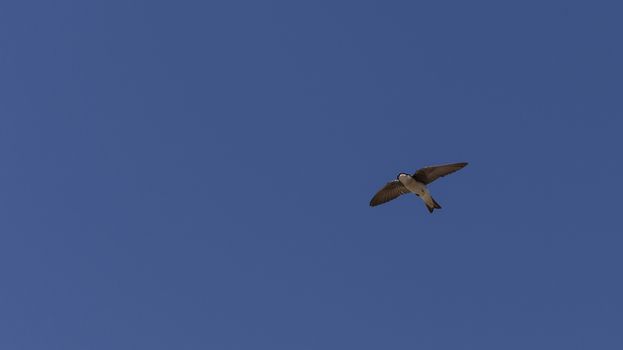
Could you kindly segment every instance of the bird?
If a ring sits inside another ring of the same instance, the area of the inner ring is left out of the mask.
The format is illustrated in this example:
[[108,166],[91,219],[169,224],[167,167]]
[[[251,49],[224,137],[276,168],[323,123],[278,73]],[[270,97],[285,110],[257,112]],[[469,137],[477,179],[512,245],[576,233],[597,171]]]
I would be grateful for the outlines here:
[[372,207],[388,202],[404,194],[412,193],[421,198],[428,209],[429,213],[433,213],[434,209],[441,209],[441,207],[433,198],[428,189],[427,185],[439,178],[455,172],[465,167],[469,163],[465,162],[427,166],[416,171],[413,175],[405,173],[398,173],[396,180],[389,182],[374,195],[369,204]]

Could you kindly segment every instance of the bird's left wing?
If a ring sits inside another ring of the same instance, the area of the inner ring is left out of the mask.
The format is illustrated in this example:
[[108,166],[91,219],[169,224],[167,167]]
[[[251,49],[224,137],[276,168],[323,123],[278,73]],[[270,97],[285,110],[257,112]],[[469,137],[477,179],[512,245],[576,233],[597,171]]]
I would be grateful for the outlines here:
[[413,176],[416,180],[425,184],[428,184],[439,178],[447,175],[457,171],[464,167],[469,163],[464,162],[458,163],[438,165],[425,167],[418,170]]
[[386,184],[382,189],[377,192],[370,202],[370,206],[376,206],[385,203],[394,199],[398,197],[403,194],[411,192],[399,181],[395,180]]

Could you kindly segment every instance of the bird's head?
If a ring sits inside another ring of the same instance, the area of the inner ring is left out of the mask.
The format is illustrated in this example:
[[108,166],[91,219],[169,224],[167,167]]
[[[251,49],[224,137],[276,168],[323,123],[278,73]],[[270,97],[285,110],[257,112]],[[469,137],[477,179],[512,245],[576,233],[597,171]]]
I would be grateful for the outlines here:
[[409,176],[409,174],[403,173],[399,173],[397,176],[397,180],[401,180],[399,179],[404,176]]

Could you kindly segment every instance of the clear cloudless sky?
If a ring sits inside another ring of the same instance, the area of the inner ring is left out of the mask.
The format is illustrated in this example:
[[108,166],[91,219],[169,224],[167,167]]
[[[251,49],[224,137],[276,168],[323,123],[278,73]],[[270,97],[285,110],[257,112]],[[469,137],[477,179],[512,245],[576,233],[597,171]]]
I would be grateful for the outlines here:
[[[618,1],[54,1],[0,1],[0,349],[256,349],[279,350],[318,349],[623,349],[623,224],[622,209],[623,139],[623,5]],[[405,196],[377,208],[367,206],[372,195],[400,172],[411,172],[424,165],[468,160],[469,166],[429,187],[443,209],[430,215],[416,196]]]

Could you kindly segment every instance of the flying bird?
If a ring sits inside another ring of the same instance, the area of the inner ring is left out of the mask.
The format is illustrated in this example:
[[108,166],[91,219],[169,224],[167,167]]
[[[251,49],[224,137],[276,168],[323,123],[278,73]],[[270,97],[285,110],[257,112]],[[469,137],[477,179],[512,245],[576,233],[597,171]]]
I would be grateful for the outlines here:
[[469,163],[464,162],[458,163],[429,166],[419,169],[412,175],[405,173],[399,173],[396,180],[389,182],[381,189],[377,192],[370,202],[370,206],[374,207],[392,200],[403,194],[409,193],[413,193],[422,199],[428,210],[431,214],[436,209],[441,209],[441,207],[432,197],[426,185],[427,185],[439,178],[460,170]]

